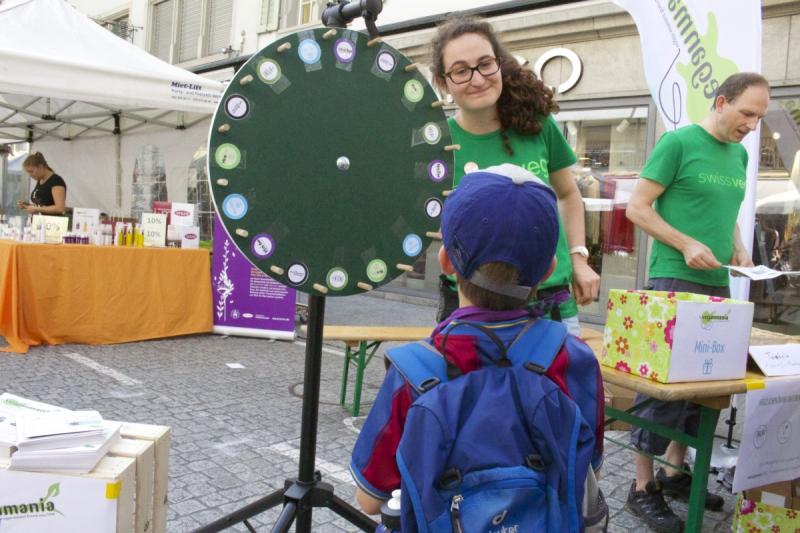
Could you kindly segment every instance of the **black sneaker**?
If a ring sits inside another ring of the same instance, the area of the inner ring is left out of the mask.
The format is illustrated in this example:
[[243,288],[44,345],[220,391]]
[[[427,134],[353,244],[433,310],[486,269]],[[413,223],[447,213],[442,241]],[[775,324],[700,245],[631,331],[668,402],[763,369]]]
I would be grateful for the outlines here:
[[[656,479],[661,486],[663,493],[668,496],[684,501],[688,501],[692,482],[692,476],[681,472],[674,476],[667,476],[663,466],[656,474]],[[723,508],[724,500],[721,496],[707,491],[705,502],[705,509],[713,511],[721,511]],[[688,471],[688,464],[683,465]]]
[[681,533],[684,529],[684,522],[673,512],[665,501],[660,487],[653,481],[648,482],[644,490],[636,491],[636,481],[634,480],[631,486],[625,508],[634,515],[640,518],[653,530],[659,533]]

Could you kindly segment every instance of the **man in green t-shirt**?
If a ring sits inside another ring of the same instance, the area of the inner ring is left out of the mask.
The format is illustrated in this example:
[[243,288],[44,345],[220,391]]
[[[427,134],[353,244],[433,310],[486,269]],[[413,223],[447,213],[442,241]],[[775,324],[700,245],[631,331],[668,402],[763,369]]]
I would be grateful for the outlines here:
[[[653,238],[647,289],[688,292],[729,297],[729,274],[723,265],[754,266],[742,241],[736,221],[745,192],[748,156],[740,141],[756,129],[769,104],[769,84],[763,76],[753,73],[740,73],[727,78],[717,90],[712,111],[702,122],[681,128],[663,135],[648,159],[627,207],[627,217]],[[637,474],[629,493],[626,507],[656,531],[683,531],[683,521],[676,516],[663,499],[664,494],[688,500],[692,476],[668,466],[660,468],[654,477],[652,456],[636,454]],[[694,403],[654,401],[639,414],[652,421],[696,435],[699,419],[699,407]],[[686,446],[636,427],[631,433],[631,443],[639,449],[653,455],[666,455],[667,463],[679,465],[684,463]],[[721,496],[709,493],[706,497],[706,509],[721,510],[723,503]],[[648,398],[639,394],[636,403]]]

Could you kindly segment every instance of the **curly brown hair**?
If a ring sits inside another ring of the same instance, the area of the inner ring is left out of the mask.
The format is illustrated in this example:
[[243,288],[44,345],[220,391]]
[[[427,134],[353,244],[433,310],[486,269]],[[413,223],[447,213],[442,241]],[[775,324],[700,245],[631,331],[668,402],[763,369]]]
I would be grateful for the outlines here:
[[440,25],[432,42],[432,72],[439,87],[446,87],[445,70],[443,55],[444,49],[451,40],[466,34],[477,34],[483,36],[490,44],[501,68],[502,84],[502,92],[496,104],[501,127],[501,133],[506,151],[510,154],[514,153],[504,131],[509,129],[524,135],[537,135],[542,129],[542,120],[550,114],[558,111],[559,107],[554,98],[554,92],[541,81],[530,69],[522,67],[500,42],[492,27],[487,21],[471,17],[453,16]]

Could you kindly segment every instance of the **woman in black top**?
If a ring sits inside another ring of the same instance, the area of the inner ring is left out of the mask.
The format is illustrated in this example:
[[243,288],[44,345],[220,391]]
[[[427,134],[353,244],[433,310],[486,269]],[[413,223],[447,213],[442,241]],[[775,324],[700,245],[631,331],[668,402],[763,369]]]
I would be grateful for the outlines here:
[[23,168],[37,183],[31,194],[31,203],[22,200],[18,201],[17,206],[31,214],[61,215],[65,212],[66,184],[62,177],[54,173],[53,169],[49,166],[40,151],[28,156],[23,163]]

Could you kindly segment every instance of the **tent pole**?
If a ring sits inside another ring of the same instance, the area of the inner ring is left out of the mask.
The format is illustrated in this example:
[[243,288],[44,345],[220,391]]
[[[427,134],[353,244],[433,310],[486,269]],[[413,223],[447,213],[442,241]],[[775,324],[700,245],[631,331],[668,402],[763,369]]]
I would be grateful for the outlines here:
[[114,128],[113,133],[115,137],[116,167],[115,185],[116,199],[116,207],[121,210],[122,206],[122,177],[121,154],[121,131],[120,126],[121,118],[119,113],[114,113]]

